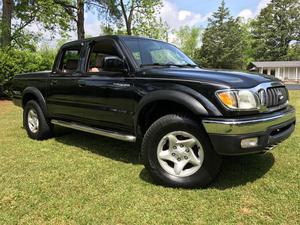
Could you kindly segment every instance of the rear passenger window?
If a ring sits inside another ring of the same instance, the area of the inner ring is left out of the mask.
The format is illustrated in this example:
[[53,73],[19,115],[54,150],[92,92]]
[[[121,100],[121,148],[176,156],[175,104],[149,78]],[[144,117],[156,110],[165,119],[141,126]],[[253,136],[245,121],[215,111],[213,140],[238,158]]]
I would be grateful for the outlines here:
[[67,49],[64,50],[59,67],[59,70],[64,73],[70,73],[74,72],[78,69],[80,58],[81,46],[74,46],[74,47]]

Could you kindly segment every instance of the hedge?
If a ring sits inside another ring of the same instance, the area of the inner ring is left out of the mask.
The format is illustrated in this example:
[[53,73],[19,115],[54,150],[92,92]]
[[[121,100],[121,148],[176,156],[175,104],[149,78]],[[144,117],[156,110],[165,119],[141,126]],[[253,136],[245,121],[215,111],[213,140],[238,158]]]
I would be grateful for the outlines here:
[[6,86],[7,87],[6,83],[17,74],[29,72],[33,72],[47,70],[51,70],[54,59],[56,54],[56,50],[48,50],[48,49],[37,52],[33,52],[26,50],[14,50],[0,49],[0,96],[3,95],[3,92]]

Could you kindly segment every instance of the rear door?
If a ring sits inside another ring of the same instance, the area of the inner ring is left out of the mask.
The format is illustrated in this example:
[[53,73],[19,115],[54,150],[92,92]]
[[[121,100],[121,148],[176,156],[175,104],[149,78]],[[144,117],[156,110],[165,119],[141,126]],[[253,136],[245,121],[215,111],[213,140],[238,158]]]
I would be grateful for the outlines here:
[[78,89],[77,77],[79,73],[80,75],[82,57],[84,53],[82,43],[74,44],[62,48],[57,58],[55,67],[52,72],[49,79],[47,95],[47,103],[49,112],[51,116],[57,118],[77,120],[80,116],[81,107],[78,101],[78,95],[79,87]]

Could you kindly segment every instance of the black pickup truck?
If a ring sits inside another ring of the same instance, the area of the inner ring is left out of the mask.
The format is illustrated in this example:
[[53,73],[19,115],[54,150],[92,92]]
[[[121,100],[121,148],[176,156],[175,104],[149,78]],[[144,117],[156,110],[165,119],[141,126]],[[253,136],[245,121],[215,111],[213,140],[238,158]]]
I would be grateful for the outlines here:
[[16,75],[12,83],[13,103],[24,108],[23,121],[29,137],[39,140],[51,137],[53,124],[131,142],[141,143],[141,157],[145,166],[155,181],[163,185],[179,187],[203,187],[209,184],[217,174],[220,168],[222,155],[236,155],[265,152],[291,135],[295,126],[295,109],[288,104],[288,91],[282,82],[272,76],[234,72],[201,69],[180,50],[171,44],[151,39],[127,36],[104,36],[68,43],[62,46],[56,58],[52,71]]

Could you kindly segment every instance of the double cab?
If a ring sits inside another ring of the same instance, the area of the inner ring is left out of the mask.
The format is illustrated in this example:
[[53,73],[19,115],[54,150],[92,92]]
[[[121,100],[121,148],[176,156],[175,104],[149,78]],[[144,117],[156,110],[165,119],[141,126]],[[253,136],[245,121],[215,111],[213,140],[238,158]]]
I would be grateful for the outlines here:
[[221,159],[223,155],[239,155],[266,152],[290,136],[295,126],[295,110],[289,103],[288,90],[282,82],[274,77],[261,74],[211,70],[201,68],[175,46],[161,41],[145,38],[129,36],[103,36],[67,43],[61,47],[55,60],[52,71],[23,74],[15,76],[12,83],[13,102],[22,107],[24,126],[30,138],[41,140],[52,137],[53,125],[62,126],[130,142],[135,142],[141,145],[141,159],[147,170],[157,183],[175,187],[205,187],[214,179],[221,167]]

